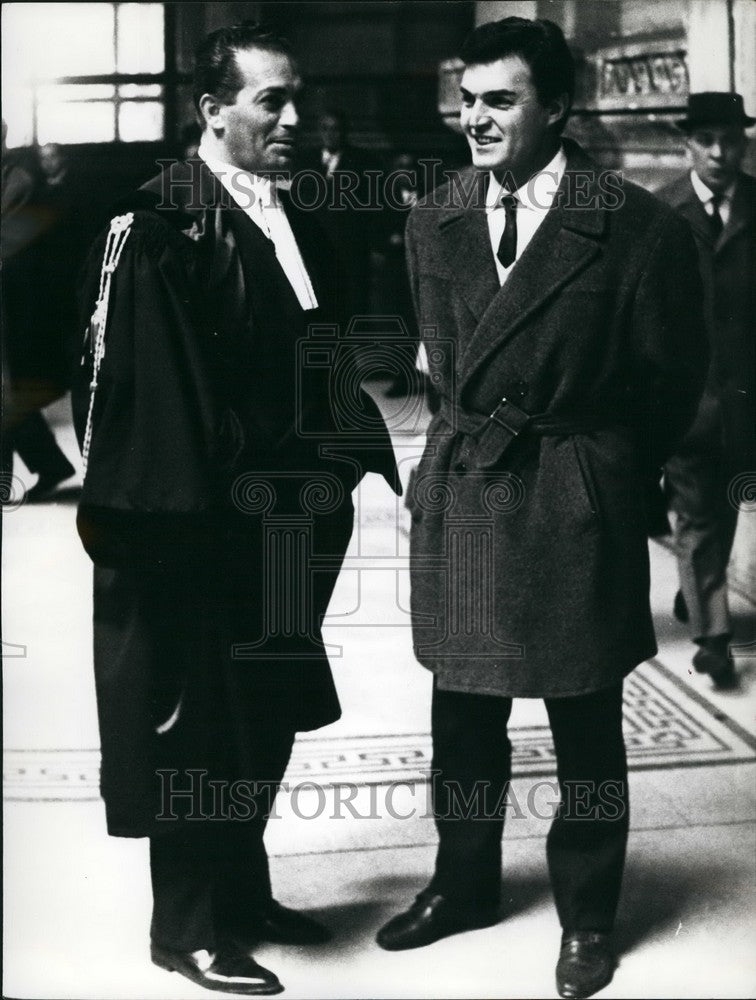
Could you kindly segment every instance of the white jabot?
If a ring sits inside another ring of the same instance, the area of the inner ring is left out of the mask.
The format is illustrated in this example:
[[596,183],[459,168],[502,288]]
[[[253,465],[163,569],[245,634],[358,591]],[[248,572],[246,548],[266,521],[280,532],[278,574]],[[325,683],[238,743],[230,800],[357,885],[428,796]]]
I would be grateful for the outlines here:
[[204,136],[197,153],[232,197],[235,202],[274,245],[277,258],[303,310],[312,310],[318,308],[318,302],[308,273],[286,213],[279,200],[276,186],[267,177],[242,170],[211,155],[203,145]]
[[[690,171],[691,183],[697,196],[702,203],[707,214],[711,216],[713,212],[712,200],[714,199],[714,194],[700,178],[694,169]],[[718,204],[718,209],[723,225],[727,225],[730,215],[732,198],[734,191],[735,183],[733,182],[723,193],[720,197]]]
[[492,172],[486,196],[486,211],[491,247],[501,286],[538,229],[552,205],[566,168],[567,160],[562,147],[545,167],[512,193],[517,201],[517,245],[515,261],[508,267],[503,266],[496,255],[506,224],[506,214],[501,202],[502,195],[507,193]]

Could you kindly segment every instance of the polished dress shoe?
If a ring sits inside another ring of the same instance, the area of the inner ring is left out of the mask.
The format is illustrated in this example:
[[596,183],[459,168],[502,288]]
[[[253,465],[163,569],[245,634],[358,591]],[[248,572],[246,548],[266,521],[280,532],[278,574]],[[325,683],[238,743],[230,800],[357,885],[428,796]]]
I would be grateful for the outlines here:
[[76,470],[70,463],[66,462],[66,465],[52,472],[40,473],[37,481],[34,486],[29,489],[26,494],[26,501],[30,503],[38,503],[46,500],[50,498],[60,484],[74,475]]
[[715,686],[720,689],[728,689],[737,686],[737,677],[732,660],[729,654],[729,636],[721,635],[698,640],[699,648],[692,660],[695,671],[699,673],[708,673],[711,677]]
[[608,984],[612,979],[616,962],[610,946],[608,933],[582,931],[563,933],[559,958],[556,968],[556,986],[561,998],[588,998]]
[[151,947],[152,963],[166,970],[177,972],[206,989],[250,996],[278,994],[283,991],[283,986],[273,972],[261,966],[249,955],[230,945],[221,946],[215,953],[204,950],[184,952],[162,947],[153,941]]
[[383,950],[402,950],[425,946],[443,938],[463,931],[491,926],[497,923],[499,919],[497,907],[493,905],[479,906],[461,906],[439,894],[421,893],[409,910],[394,917],[378,931],[376,941]]
[[322,944],[332,939],[330,930],[310,917],[293,909],[286,907],[274,900],[270,900],[260,909],[254,912],[248,924],[249,934],[258,940],[287,944]]

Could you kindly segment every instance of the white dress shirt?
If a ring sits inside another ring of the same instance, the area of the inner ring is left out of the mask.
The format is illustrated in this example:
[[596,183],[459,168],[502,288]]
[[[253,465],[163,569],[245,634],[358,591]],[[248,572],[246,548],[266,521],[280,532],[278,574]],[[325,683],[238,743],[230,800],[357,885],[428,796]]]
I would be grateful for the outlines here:
[[506,211],[500,203],[502,194],[507,193],[492,172],[486,196],[486,212],[491,245],[500,285],[504,284],[509,273],[526,248],[551,207],[566,168],[567,159],[562,147],[547,165],[513,193],[517,201],[517,244],[515,260],[509,267],[504,267],[496,255],[506,224]]
[[[712,216],[714,210],[712,202],[714,198],[714,194],[700,178],[694,170],[691,170],[691,183],[697,196],[702,203],[707,215]],[[731,208],[731,203],[735,185],[734,181],[723,193],[720,197],[718,208],[720,217],[724,226],[728,224]]]
[[232,197],[236,203],[274,245],[277,258],[303,310],[313,310],[319,306],[312,284],[286,213],[277,196],[277,189],[267,177],[242,170],[209,154],[203,139],[199,146],[198,154]]

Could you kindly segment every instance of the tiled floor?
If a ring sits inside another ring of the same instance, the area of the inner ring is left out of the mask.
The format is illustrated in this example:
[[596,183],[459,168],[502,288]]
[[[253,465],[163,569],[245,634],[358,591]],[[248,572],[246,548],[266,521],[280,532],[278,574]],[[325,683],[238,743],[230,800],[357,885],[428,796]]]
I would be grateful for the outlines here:
[[[21,508],[4,518],[4,635],[6,646],[4,716],[6,749],[27,753],[27,773],[19,775],[19,754],[8,753],[4,835],[5,869],[4,996],[146,1000],[209,996],[204,990],[150,965],[147,941],[150,901],[146,842],[108,839],[92,770],[97,734],[91,667],[90,568],[73,531],[75,489],[67,489],[57,503]],[[322,809],[316,794],[281,800],[281,820],[271,822],[268,840],[277,895],[283,902],[313,911],[335,930],[335,941],[317,949],[261,945],[255,956],[278,973],[292,998],[467,997],[551,998],[559,931],[546,874],[544,840],[548,822],[531,816],[509,822],[505,836],[502,923],[492,928],[455,937],[416,952],[384,953],[373,943],[376,928],[423,887],[433,864],[435,836],[421,784],[393,790],[390,810],[386,784],[359,788],[353,811],[339,806],[337,790],[325,787]],[[614,980],[600,995],[609,998],[750,998],[756,994],[754,885],[756,881],[756,767],[752,761],[632,771],[632,834],[616,938],[622,959]],[[406,605],[404,512],[376,479],[364,490],[360,529],[334,599],[328,639],[344,653],[332,661],[345,713],[341,721],[314,736],[319,740],[428,734],[429,676],[413,662],[403,609]],[[754,658],[740,657],[741,688],[731,693],[712,692],[708,680],[690,671],[691,644],[668,611],[675,584],[674,560],[667,550],[652,544],[653,599],[662,666],[684,685],[676,690],[683,708],[693,694],[704,698],[703,717],[722,716],[747,733],[754,734]],[[756,639],[752,608],[736,598],[733,604],[741,643]],[[539,702],[518,702],[513,728],[543,721]],[[524,799],[536,779],[524,772],[514,783],[515,797]],[[59,430],[66,451],[76,451],[66,423]],[[415,437],[401,436],[407,456],[418,449]],[[62,767],[61,749],[90,753],[69,755]]]

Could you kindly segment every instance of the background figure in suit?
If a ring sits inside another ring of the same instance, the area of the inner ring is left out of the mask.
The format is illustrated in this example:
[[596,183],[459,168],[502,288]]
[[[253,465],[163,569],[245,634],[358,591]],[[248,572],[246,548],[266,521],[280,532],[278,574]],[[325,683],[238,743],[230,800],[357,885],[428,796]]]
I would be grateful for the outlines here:
[[[327,109],[318,118],[319,146],[304,155],[300,165],[306,170],[320,174],[325,179],[322,222],[339,257],[342,280],[338,292],[338,309],[343,323],[347,324],[352,318],[367,313],[370,301],[370,254],[376,235],[378,223],[377,212],[364,209],[370,201],[371,195],[365,171],[378,169],[378,165],[367,151],[352,146],[349,141],[349,123],[345,114],[338,109]],[[310,196],[303,194],[303,203],[310,204]]]
[[389,398],[412,394],[421,388],[422,373],[416,367],[419,337],[406,268],[405,230],[409,211],[417,202],[419,194],[417,165],[413,156],[407,153],[398,153],[391,160],[388,176],[391,180],[387,193],[381,221],[382,237],[380,243],[382,259],[378,283],[378,311],[388,316],[395,315],[400,316],[408,338],[407,348],[398,347],[397,368],[385,393]]
[[[66,391],[70,366],[66,349],[73,329],[74,297],[71,262],[76,259],[64,228],[56,189],[47,182],[44,173],[38,179],[6,152],[6,123],[2,122],[2,284],[4,344],[8,370],[8,398],[4,400],[2,436],[2,469],[8,473],[12,472],[14,451],[20,456],[31,473],[37,473],[37,481],[25,494],[31,503],[49,497],[60,483],[74,475],[75,470],[57,442],[41,411]],[[44,146],[39,159],[44,162]]]
[[675,533],[680,585],[674,604],[676,617],[690,625],[691,638],[700,646],[692,660],[696,671],[709,673],[717,687],[729,687],[737,681],[729,651],[730,625],[727,595],[727,569],[737,522],[737,509],[728,489],[733,477],[756,468],[756,335],[753,328],[756,311],[756,180],[740,171],[746,145],[745,128],[756,122],[745,113],[741,94],[709,92],[690,95],[687,116],[677,123],[686,133],[692,169],[658,193],[690,223],[697,243],[705,293],[706,316],[711,348],[711,366],[707,383],[693,427],[666,466],[665,479],[670,505],[676,516]]
[[273,798],[285,771],[296,732],[334,722],[340,711],[320,626],[353,528],[352,489],[367,470],[383,473],[394,483],[395,467],[387,432],[370,398],[362,394],[371,450],[351,437],[343,449],[327,395],[300,378],[300,346],[311,323],[333,324],[336,277],[326,238],[313,213],[297,209],[273,180],[290,169],[298,136],[301,81],[286,42],[251,23],[212,32],[197,52],[193,96],[204,127],[197,159],[172,165],[129,198],[91,251],[84,296],[90,332],[74,409],[87,470],[76,524],[94,565],[94,663],[102,755],[101,784],[110,835],[149,838],[153,898],[152,961],[205,987],[243,994],[273,994],[283,989],[275,975],[255,962],[248,950],[260,939],[302,944],[327,940],[326,928],[274,901],[263,837]]
[[476,27],[462,49],[461,122],[472,152],[473,167],[421,200],[409,216],[407,239],[410,280],[420,325],[455,343],[457,353],[427,351],[441,396],[415,480],[410,559],[415,656],[432,673],[433,800],[439,843],[434,876],[412,906],[381,929],[377,942],[386,949],[416,948],[461,930],[493,924],[498,920],[502,833],[512,761],[507,726],[514,696],[544,698],[553,736],[561,801],[547,839],[547,859],[563,936],[555,975],[560,996],[588,997],[612,979],[614,964],[610,939],[621,887],[629,821],[626,757],[622,729],[622,678],[656,651],[649,597],[646,489],[692,421],[706,372],[707,350],[695,246],[687,224],[648,192],[600,171],[577,145],[561,137],[574,91],[574,63],[560,29],[550,21],[512,17]]

